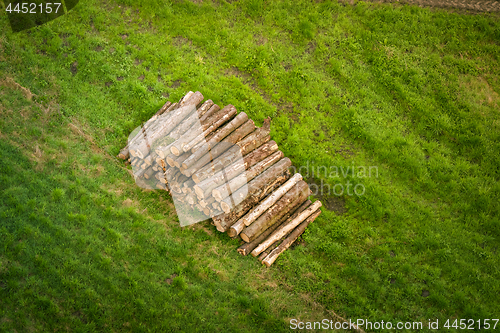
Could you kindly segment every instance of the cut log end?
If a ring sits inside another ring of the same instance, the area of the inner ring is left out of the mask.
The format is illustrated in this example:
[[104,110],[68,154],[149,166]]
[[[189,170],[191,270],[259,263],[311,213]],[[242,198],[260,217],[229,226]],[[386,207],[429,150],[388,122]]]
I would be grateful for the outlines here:
[[240,237],[247,243],[251,242],[250,241],[250,239],[246,234],[240,233]]
[[216,189],[215,188],[212,192],[212,196],[218,201],[220,202],[223,199],[221,193]]
[[199,187],[195,185],[194,188],[194,190],[197,196],[203,198],[204,198],[204,194],[202,189]]
[[201,180],[199,178],[195,173],[192,177],[193,181],[196,183],[200,183]]
[[181,152],[177,147],[173,146],[172,146],[170,150],[171,150],[172,153],[176,156],[180,156]]
[[226,203],[222,201],[221,202],[220,204],[222,209],[226,214],[230,213],[231,209],[231,207]]

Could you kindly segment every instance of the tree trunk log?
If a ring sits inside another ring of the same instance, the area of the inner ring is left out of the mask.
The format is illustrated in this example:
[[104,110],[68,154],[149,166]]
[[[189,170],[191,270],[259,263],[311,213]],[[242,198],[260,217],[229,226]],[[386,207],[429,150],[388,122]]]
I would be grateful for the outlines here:
[[304,232],[308,225],[316,219],[320,214],[322,210],[318,210],[310,215],[306,220],[296,227],[290,235],[275,249],[262,261],[267,267],[270,267],[275,261],[279,255],[289,248],[292,243]]
[[206,121],[210,124],[202,133],[197,136],[187,144],[182,147],[183,151],[186,152],[190,150],[198,143],[207,137],[211,133],[233,118],[237,112],[236,108],[232,105],[228,105]]
[[243,157],[260,146],[270,140],[270,118],[265,118],[263,125],[254,132],[243,139],[238,144],[241,150],[241,154]]
[[135,145],[137,140],[144,140],[145,135],[152,132],[156,130],[161,123],[169,118],[171,114],[168,113],[177,109],[181,106],[180,102],[189,98],[194,94],[191,90],[184,96],[180,99],[179,103],[173,103],[166,107],[169,102],[168,102],[152,117],[141,127],[142,133],[141,137],[140,132],[131,140],[129,140],[129,146]]
[[[223,155],[220,157],[210,165],[204,167],[198,171],[192,176],[194,181],[199,184],[209,178],[212,178],[218,176],[220,177],[222,168],[226,173],[227,179],[225,179],[225,183],[259,162],[263,160],[273,153],[278,150],[278,146],[275,141],[270,141],[250,153],[243,158],[244,161],[238,160],[229,165],[229,159],[225,159]],[[218,187],[224,183],[220,183]]]
[[[255,125],[252,120],[249,120],[224,139],[224,141],[229,142],[236,143],[251,133],[255,130]],[[191,152],[194,153],[201,148],[216,135],[218,134],[219,130],[214,132],[207,137],[205,141],[201,141],[191,149]]]
[[146,133],[143,140],[140,140],[133,145],[130,150],[132,154],[133,153],[138,157],[142,158],[147,155],[151,147],[155,141],[161,138],[167,137],[170,132],[188,115],[193,111],[192,106],[188,106],[180,108],[172,112],[169,119],[161,120],[158,126],[151,130]]
[[145,179],[146,178],[148,180],[152,177],[154,176],[154,171],[150,165],[145,171],[143,175]]
[[200,200],[200,205],[204,208],[210,205],[214,202],[215,202],[215,198],[211,197],[207,199]]
[[162,190],[167,190],[167,189],[166,185],[160,182],[157,182],[155,185],[156,188]]
[[220,142],[227,136],[249,119],[246,113],[242,112],[233,119],[228,123],[222,127],[220,131],[215,135],[199,149],[183,162],[183,167],[188,168],[193,165],[196,161],[206,154],[211,150]]
[[188,97],[190,98],[186,98],[187,94],[179,103],[179,107],[188,106],[186,105],[191,105],[195,106],[195,108],[202,102],[204,98],[202,94],[198,91],[197,91]]
[[176,129],[172,131],[170,135],[172,138],[177,139],[185,133],[195,124],[199,124],[199,120],[214,104],[212,100],[207,100],[190,116],[184,120],[182,122]]
[[[259,254],[258,260],[261,261],[273,250],[281,244],[284,239],[289,235],[287,234],[287,235],[282,237],[277,241],[272,244],[266,249]],[[312,204],[311,200],[306,200],[298,209],[297,208],[290,219],[294,219],[299,213],[303,211],[311,204]],[[286,221],[290,218],[290,214],[288,214],[281,218],[279,222],[275,224],[265,232],[267,235],[271,234],[266,232],[270,229],[275,230],[280,226],[283,225],[285,221]],[[266,239],[264,238],[259,242],[255,245],[257,246],[263,241]],[[257,256],[254,252],[253,256]]]
[[179,100],[177,108],[182,107],[185,103],[188,100],[193,96],[194,92],[190,91],[188,93]]
[[167,163],[170,167],[174,167],[176,166],[175,163],[175,158],[178,157],[173,154],[169,154],[165,159]]
[[127,148],[134,144],[135,141],[143,138],[147,130],[151,130],[152,125],[157,125],[156,119],[163,115],[163,118],[167,118],[166,117],[170,111],[174,110],[178,103],[173,103],[167,102],[157,113],[146,122],[136,134],[133,138],[131,138],[129,136]]
[[149,150],[152,143],[159,138],[163,136],[166,136],[178,125],[188,116],[193,112],[193,109],[196,109],[196,105],[200,103],[203,99],[203,94],[196,92],[184,102],[181,102],[182,107],[179,108],[168,114],[171,116],[166,119],[160,119],[158,126],[150,132],[144,140],[137,143],[133,148],[136,155],[141,158],[147,154]]
[[170,145],[169,149],[174,155],[178,156],[183,153],[182,147],[196,137],[201,133],[202,133],[202,129],[198,126],[200,125],[196,123],[192,125],[190,129],[174,142]]
[[304,210],[311,204],[311,200],[305,200],[299,207],[294,210],[290,210],[276,223],[270,227],[255,239],[252,242],[246,243],[240,246],[237,251],[243,255],[248,255],[256,247],[261,243],[266,240],[267,237],[273,232],[281,225],[291,217],[291,219],[295,218],[298,214]]
[[297,173],[266,198],[239,220],[229,229],[228,234],[230,237],[234,237],[238,235],[245,227],[249,226],[256,220],[282,197],[290,191],[298,182],[302,180],[302,174]]
[[[172,103],[168,101],[167,101],[152,118],[149,119],[143,126],[143,128],[147,128],[154,120],[164,113],[168,113],[172,108],[171,109]],[[139,135],[141,135],[142,131],[139,131],[134,138],[128,140],[128,143],[126,147],[122,149],[118,155],[119,158],[126,159],[130,156],[129,147],[130,143],[134,141]],[[178,103],[173,103],[176,104]]]
[[207,123],[207,119],[208,121],[210,118],[221,110],[219,106],[216,104],[215,104],[210,107],[210,109],[201,117],[200,118],[200,122],[202,125]]
[[[253,129],[253,120],[252,123],[247,122],[219,143],[205,155],[196,161],[196,163],[190,167],[188,173],[190,176],[212,161],[216,160],[216,158],[224,154],[231,162],[240,158],[244,154],[238,154],[238,150],[242,153],[240,148],[237,143],[242,138],[248,135]],[[265,137],[256,137],[255,141],[256,147],[257,147],[269,140],[269,136]],[[183,162],[183,167],[187,167],[186,166]]]
[[[239,204],[229,207],[235,207],[230,210],[213,218],[214,223],[219,231],[224,232],[242,216],[276,188],[280,186],[289,178],[289,171],[288,169],[291,164],[290,159],[286,158],[273,166],[257,177],[248,184],[247,188],[242,197],[245,198]],[[235,202],[228,199],[227,207]],[[222,206],[223,200],[221,203],[221,210]]]
[[128,159],[130,156],[129,152],[128,145],[127,146],[120,150],[120,151],[117,157],[124,160]]
[[[249,169],[245,172],[241,174],[222,185],[216,188],[212,192],[212,196],[214,196],[217,201],[223,201],[227,199],[232,193],[236,193],[245,185],[246,185],[256,177],[272,166],[277,163],[284,163],[288,165],[287,167],[291,166],[291,162],[289,160],[283,161],[284,152],[277,151],[260,162],[256,164]],[[222,204],[225,211],[226,209],[226,205]],[[276,170],[275,173],[280,173],[281,171]],[[242,200],[244,198],[238,197],[238,200]]]
[[250,225],[243,230],[240,235],[245,242],[250,242],[256,238],[269,227],[275,223],[291,209],[299,205],[311,194],[308,184],[304,181],[300,181],[263,214]]
[[269,236],[265,241],[260,244],[252,251],[252,255],[256,256],[266,249],[272,244],[287,234],[291,231],[298,225],[301,223],[314,212],[319,209],[322,205],[320,201],[316,201],[306,209],[299,214],[294,218],[286,221]]
[[[241,163],[241,156],[243,156],[239,147],[235,145],[211,162],[200,169],[193,175],[193,179],[198,182],[211,177],[217,172],[221,170],[227,166],[238,161]],[[255,130],[255,126],[253,120],[248,120],[235,131],[227,137],[224,141],[238,144],[240,140],[241,140]]]
[[175,166],[175,167],[180,168],[184,160],[186,160],[191,155],[188,151],[188,153],[184,153],[179,156],[175,157],[173,162]]

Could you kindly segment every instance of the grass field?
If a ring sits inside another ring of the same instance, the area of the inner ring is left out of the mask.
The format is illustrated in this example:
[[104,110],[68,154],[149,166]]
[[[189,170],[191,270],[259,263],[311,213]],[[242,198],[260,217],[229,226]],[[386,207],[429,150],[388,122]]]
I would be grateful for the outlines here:
[[[12,34],[3,7],[0,16],[0,332],[61,332],[126,331],[135,332],[288,331],[291,317],[306,321],[339,318],[392,322],[440,320],[498,318],[500,311],[500,218],[500,21],[498,15],[457,13],[407,6],[358,2],[351,5],[334,2],[222,1],[83,1],[67,15],[38,28]],[[272,137],[312,183],[324,188],[316,197],[326,203],[321,216],[310,226],[297,245],[285,252],[269,270],[252,257],[241,257],[236,251],[239,242],[215,231],[208,222],[180,229],[171,198],[165,193],[139,189],[122,163],[114,158],[133,129],[154,114],[167,100],[176,101],[189,90],[198,90],[221,106],[232,104],[260,124],[269,115],[272,119]]]

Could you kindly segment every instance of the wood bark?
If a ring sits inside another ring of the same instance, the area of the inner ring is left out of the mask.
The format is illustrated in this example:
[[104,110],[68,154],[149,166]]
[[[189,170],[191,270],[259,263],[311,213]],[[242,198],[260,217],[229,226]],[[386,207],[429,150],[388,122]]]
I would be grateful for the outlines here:
[[[167,119],[171,116],[170,112],[174,110],[178,107],[178,103],[172,103],[162,112],[157,114],[151,118],[143,125],[139,131],[133,138],[128,140],[128,144],[127,146],[131,155],[136,156],[134,150],[129,148],[146,139],[150,133],[154,131],[158,126],[160,122]],[[159,119],[161,115],[161,121]],[[168,104],[167,102],[164,106]]]
[[286,182],[272,193],[265,199],[252,209],[240,219],[229,229],[228,234],[230,237],[234,237],[238,235],[245,227],[249,226],[256,220],[273,205],[282,197],[290,191],[295,184],[302,180],[302,174],[297,173],[293,176]]
[[[208,191],[203,184],[199,184],[213,178],[215,179],[219,178],[226,182],[237,176],[257,163],[263,160],[273,153],[278,150],[278,146],[275,141],[270,141],[250,153],[243,158],[243,160],[237,159],[235,162],[229,163],[229,159],[224,159],[223,156],[220,157],[210,165],[204,167],[192,175],[194,181],[202,188],[204,188],[204,192]],[[224,168],[225,176],[220,172]],[[218,186],[222,185],[222,182],[217,185]]]
[[219,106],[216,104],[215,104],[210,107],[210,109],[201,117],[200,118],[200,123],[203,125],[207,123],[207,119],[208,120],[214,115],[220,111],[220,106]]
[[[278,148],[277,144],[272,140],[241,159],[237,159],[237,161],[227,166],[221,171],[219,171],[209,178],[207,177],[215,170],[205,167],[201,169],[192,176],[193,180],[197,183],[194,187],[196,194],[203,198],[213,195],[212,194],[213,189],[223,185],[253,166],[268,157],[271,153],[275,152]],[[218,163],[226,164],[218,159]]]
[[[242,216],[276,188],[280,186],[289,178],[289,171],[288,169],[291,164],[290,160],[286,158],[283,162],[278,163],[264,172],[249,183],[245,192],[244,199],[236,205],[231,205],[235,202],[228,201],[232,208],[228,211],[213,218],[214,223],[219,231],[224,232]],[[221,209],[223,209],[222,204],[223,200],[221,203]]]
[[152,154],[151,154],[147,156],[143,159],[144,163],[145,163],[149,166],[153,164],[153,158]]
[[135,147],[134,145],[134,151],[137,156],[142,158],[148,153],[151,145],[154,141],[163,136],[166,136],[184,119],[193,112],[193,108],[204,99],[200,92],[196,92],[187,100],[183,106],[169,113],[170,117],[164,121],[159,122],[159,124],[144,140],[139,142]]
[[214,202],[215,202],[215,198],[211,197],[205,200],[200,200],[200,205],[204,208],[210,205]]
[[175,158],[178,157],[173,154],[169,154],[165,159],[167,163],[170,167],[174,167],[176,166],[175,163]]
[[192,97],[194,93],[193,91],[189,91],[188,93],[179,100],[177,108],[182,107],[185,103],[188,100]]
[[[203,156],[196,161],[192,166],[188,167],[189,172],[187,173],[191,176],[196,172],[209,163],[215,160],[220,156],[224,154],[228,156],[232,155],[232,157],[228,157],[233,161],[239,159],[242,155],[237,152],[242,150],[237,144],[240,139],[246,136],[249,132],[253,130],[253,121],[251,126],[247,126],[248,121],[244,126],[242,126],[216,145],[216,146]],[[256,137],[255,143],[259,145],[269,140],[270,138]],[[184,162],[181,166],[187,167]],[[262,131],[262,136],[264,133]]]
[[287,234],[291,231],[298,225],[301,223],[314,212],[319,209],[322,205],[319,200],[313,203],[306,209],[300,213],[294,218],[286,221],[269,236],[265,241],[260,244],[252,251],[252,255],[256,256],[267,248],[276,241]]
[[186,98],[187,94],[184,98],[184,99],[179,102],[179,106],[181,107],[189,105],[191,105],[195,106],[195,108],[202,102],[204,98],[202,94],[198,91],[197,91],[188,97],[190,98]]
[[127,146],[120,150],[120,151],[117,157],[124,160],[128,159],[130,156],[129,152],[128,145]]
[[236,115],[236,109],[231,105],[229,105],[224,108],[216,113],[202,124],[202,128],[197,130],[190,136],[189,141],[182,145],[181,151],[186,152],[191,150],[192,151],[194,147],[202,146],[201,145],[208,140],[219,130],[222,125],[231,119]]
[[[159,111],[144,124],[143,127],[147,128],[150,123],[152,122],[158,117],[164,113],[170,111],[169,107],[173,104],[169,101],[167,101],[159,110]],[[128,140],[129,142],[120,152],[118,155],[118,158],[125,159],[127,159],[130,155],[129,148],[130,142],[132,142],[137,136],[141,134],[140,130],[132,140]]]
[[309,196],[311,192],[308,185],[305,181],[300,181],[263,214],[250,225],[243,230],[240,235],[245,242],[250,242],[256,238],[269,227],[275,223],[290,210],[293,205],[298,205],[302,202]]
[[147,179],[149,179],[153,177],[154,175],[154,171],[152,167],[150,165],[150,167],[145,170],[147,171],[145,171],[143,176]]
[[[280,151],[277,151],[260,162],[256,164],[243,173],[235,177],[228,182],[216,188],[212,192],[212,196],[214,196],[217,201],[224,201],[233,193],[237,193],[240,189],[266,170],[276,164],[282,163],[287,165],[287,167],[291,167],[291,162],[289,159],[285,160],[283,158],[284,154]],[[274,172],[277,174],[282,172],[279,165]],[[236,196],[237,200],[242,200],[241,196]],[[224,211],[226,206],[223,204]]]
[[227,136],[249,119],[246,113],[242,112],[221,128],[214,136],[187,159],[182,163],[183,167],[188,168],[193,165],[196,161],[206,154],[211,150],[220,142]]
[[185,133],[195,124],[199,124],[199,119],[214,105],[213,101],[209,99],[202,104],[193,114],[184,120],[183,119],[182,123],[169,135],[175,139],[177,139]]
[[[273,250],[280,245],[283,240],[289,235],[287,234],[288,235],[282,237],[277,241],[276,241],[268,247],[268,248],[261,252],[258,258],[260,262],[261,261]],[[298,209],[296,209],[292,215],[291,219],[295,218],[298,214],[307,208],[312,203],[310,200],[306,200]],[[272,231],[276,230],[279,226],[283,225],[285,221],[286,221],[290,218],[290,214],[286,214],[283,218],[281,218],[279,222],[273,225],[273,226],[264,232],[268,235],[271,233],[267,233],[269,229],[272,229]],[[261,242],[265,240],[265,238],[264,238],[255,245],[258,246]],[[253,256],[257,256],[254,252]],[[256,241],[254,239],[254,241],[252,243]]]
[[215,103],[210,99],[202,104],[199,108],[188,117],[182,121],[182,123],[170,133],[170,137],[176,140],[180,138],[185,134],[193,130],[200,128],[201,123],[200,122],[200,118],[204,116],[212,107]]
[[209,134],[213,132],[224,124],[232,119],[237,113],[236,108],[232,105],[228,105],[224,108],[219,112],[218,112],[207,121],[210,125],[200,134],[187,144],[182,147],[183,151],[186,152],[188,151],[201,141],[205,139]]
[[248,255],[256,247],[261,243],[273,232],[281,225],[290,218],[292,219],[296,217],[299,213],[306,209],[312,202],[309,200],[305,200],[299,207],[294,210],[290,210],[276,223],[270,227],[251,242],[242,244],[237,250],[241,255]]
[[270,140],[270,117],[264,120],[263,125],[254,132],[246,137],[238,143],[241,151],[241,155],[244,156],[246,155],[260,146]]
[[[216,172],[221,170],[225,167],[236,161],[241,160],[242,155],[241,150],[237,144],[243,139],[255,131],[255,125],[253,120],[248,120],[242,125],[227,137],[223,141],[232,144],[228,145],[228,149],[208,164],[198,170],[193,176],[198,182],[211,176]],[[197,147],[195,146],[190,152],[196,152]]]
[[254,126],[252,120],[244,124],[221,142],[213,149],[199,159],[193,166],[189,167],[190,175],[194,176],[194,179],[200,180],[200,176],[195,176],[193,175],[199,171],[206,174],[202,177],[206,177],[210,173],[209,169],[213,166],[213,170],[218,171],[222,169],[221,166],[224,164],[228,165],[235,161],[241,160],[242,155],[238,146],[234,144],[243,137],[253,130]]
[[273,264],[280,254],[290,247],[291,244],[304,232],[308,225],[314,221],[320,214],[322,210],[318,210],[311,214],[306,220],[296,227],[286,239],[264,259],[262,261],[268,268]]
[[182,147],[193,139],[202,132],[202,130],[199,126],[199,125],[195,123],[195,124],[192,125],[190,129],[174,142],[172,144],[169,149],[174,155],[178,156],[183,153]]
[[167,189],[166,185],[160,182],[157,182],[155,185],[156,188],[159,189],[163,190],[167,190]]
[[178,168],[182,168],[181,167],[182,162],[190,156],[190,154],[189,153],[185,153],[178,156],[173,155],[176,157],[173,160],[174,166]]
[[176,168],[168,168],[165,173],[165,177],[169,180],[171,181],[177,179],[177,178],[180,174],[180,171]]
[[171,154],[170,149],[173,143],[165,142],[163,143],[157,143],[154,145],[155,149],[154,149],[156,154],[162,159],[166,159],[167,156]]

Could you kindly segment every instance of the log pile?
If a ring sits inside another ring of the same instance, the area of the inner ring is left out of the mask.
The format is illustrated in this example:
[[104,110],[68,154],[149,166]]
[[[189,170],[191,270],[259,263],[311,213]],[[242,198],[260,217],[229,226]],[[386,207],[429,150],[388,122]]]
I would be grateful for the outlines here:
[[238,113],[233,104],[221,108],[211,100],[203,102],[204,96],[199,92],[189,92],[176,103],[167,102],[154,116],[130,135],[128,145],[119,152],[118,157],[131,165],[136,182],[140,186],[168,191],[173,199],[180,219],[181,213],[192,218],[188,224],[210,218],[217,231],[226,232],[232,238],[240,237],[244,243],[236,250],[243,255],[251,254],[268,267],[303,233],[305,229],[320,213],[321,202],[307,200],[311,193],[309,187],[300,174],[290,175],[291,161],[278,149],[278,145],[270,137],[270,118],[258,129],[245,112]]

